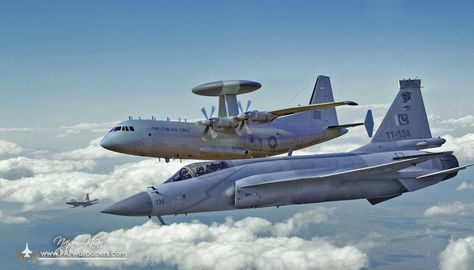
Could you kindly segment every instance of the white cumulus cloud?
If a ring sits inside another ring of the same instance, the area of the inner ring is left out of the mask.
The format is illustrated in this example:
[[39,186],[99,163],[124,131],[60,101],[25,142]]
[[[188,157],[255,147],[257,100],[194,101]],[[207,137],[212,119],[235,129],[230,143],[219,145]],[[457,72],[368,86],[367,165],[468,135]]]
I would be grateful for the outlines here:
[[440,270],[474,270],[474,236],[470,236],[468,237],[456,240],[451,239],[448,245],[445,249],[440,255]]
[[459,190],[463,190],[474,189],[474,184],[470,183],[462,182],[464,183],[462,183],[455,189]]
[[60,134],[56,137],[66,137],[72,135],[78,134],[83,132],[96,133],[104,133],[111,129],[117,122],[118,121],[113,121],[115,122],[92,123],[81,123],[68,126],[61,126],[60,129],[64,132]]
[[468,133],[460,137],[454,137],[450,135],[446,135],[442,136],[447,142],[440,148],[436,151],[454,151],[456,156],[460,159],[474,160],[474,133]]
[[122,155],[102,148],[99,144],[102,137],[93,140],[89,142],[89,145],[83,148],[57,154],[56,157],[60,159],[80,159],[84,160],[97,159],[105,158],[120,157],[124,155]]
[[24,150],[23,148],[15,143],[8,141],[4,140],[0,140],[0,155],[11,154],[19,154],[23,152]]
[[61,160],[35,159],[24,157],[13,158],[4,160],[0,160],[0,178],[4,178],[13,180],[25,177],[31,177],[37,174],[45,174],[78,171],[76,170],[92,169],[95,165],[94,161],[87,160],[83,161]]
[[307,229],[309,226],[317,224],[324,223],[328,221],[328,217],[333,214],[334,210],[333,208],[316,207],[318,208],[311,210],[297,213],[291,218],[283,222],[275,224],[272,233],[277,236],[285,236],[292,235],[300,231]]
[[445,120],[441,120],[440,123],[448,124],[457,126],[466,127],[474,127],[474,116],[472,115],[467,115],[457,118],[449,119]]
[[471,206],[459,201],[452,202],[454,203],[440,204],[435,206],[429,207],[426,211],[425,209],[424,215],[428,217],[431,217],[439,215],[448,215],[461,214],[465,214],[465,211],[473,207]]
[[[214,223],[210,225],[203,224],[198,221],[161,226],[151,221],[129,229],[121,229],[109,232],[101,232],[97,237],[104,240],[102,251],[126,251],[128,260],[123,261],[99,260],[83,262],[89,266],[114,268],[121,267],[141,267],[165,265],[182,269],[223,269],[228,270],[249,269],[360,269],[368,266],[368,255],[352,245],[338,246],[318,237],[307,240],[295,236],[291,237],[270,236],[269,233],[274,229],[274,225],[266,219],[254,217],[249,217],[235,222],[229,218],[222,224]],[[93,251],[87,245],[82,245],[74,249],[81,252]],[[88,239],[91,235],[79,235],[74,240]],[[61,262],[66,265],[71,262]]]

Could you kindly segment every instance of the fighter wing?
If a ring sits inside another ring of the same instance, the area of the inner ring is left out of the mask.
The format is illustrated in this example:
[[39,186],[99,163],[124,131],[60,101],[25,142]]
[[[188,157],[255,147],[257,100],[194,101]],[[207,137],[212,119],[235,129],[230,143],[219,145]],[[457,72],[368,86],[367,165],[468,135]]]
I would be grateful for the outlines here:
[[282,184],[298,181],[298,182],[303,181],[326,180],[326,179],[345,178],[349,177],[353,179],[356,178],[369,177],[375,175],[382,175],[395,172],[425,161],[433,157],[431,155],[426,157],[419,157],[400,160],[395,161],[378,165],[336,172],[332,173],[318,174],[313,172],[306,175],[302,175],[281,179],[254,183],[244,184],[240,186],[241,188],[258,187],[262,187],[267,185]]
[[347,105],[354,106],[358,105],[358,104],[352,101],[344,101],[340,102],[334,102],[324,103],[314,104],[303,106],[294,107],[283,109],[268,112],[270,113],[276,116],[275,117],[275,118],[283,116],[301,112],[313,110],[318,110],[336,107],[339,106]]

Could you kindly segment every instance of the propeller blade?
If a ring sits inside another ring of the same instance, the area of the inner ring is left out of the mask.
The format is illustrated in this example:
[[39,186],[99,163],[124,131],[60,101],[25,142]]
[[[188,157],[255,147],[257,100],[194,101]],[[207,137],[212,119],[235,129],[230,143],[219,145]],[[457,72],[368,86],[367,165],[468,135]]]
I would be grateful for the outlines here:
[[234,128],[235,131],[238,136],[242,136],[243,135],[243,131],[245,131],[245,133],[250,135],[251,134],[254,132],[252,130],[245,121],[241,121],[237,126],[238,127]]
[[235,126],[234,130],[238,136],[242,136],[242,132],[241,128],[242,130],[243,121],[240,121],[236,127]]
[[215,111],[216,108],[213,104],[211,108],[210,118],[212,118],[213,114]]
[[246,111],[247,113],[249,109],[251,104],[251,100],[248,100],[247,102]]
[[246,133],[250,135],[251,134],[253,133],[251,128],[246,124],[244,122],[243,127],[244,128]]
[[207,133],[210,128],[209,126],[205,126],[205,127],[202,133],[201,134],[201,138],[204,142],[205,140],[206,142],[208,135]]
[[239,100],[237,104],[240,112],[241,114],[244,113],[242,107],[240,100]]
[[203,107],[202,106],[201,111],[207,120],[208,118],[209,120],[205,107]]
[[212,139],[216,139],[218,137],[218,133],[212,128],[209,128],[209,132]]

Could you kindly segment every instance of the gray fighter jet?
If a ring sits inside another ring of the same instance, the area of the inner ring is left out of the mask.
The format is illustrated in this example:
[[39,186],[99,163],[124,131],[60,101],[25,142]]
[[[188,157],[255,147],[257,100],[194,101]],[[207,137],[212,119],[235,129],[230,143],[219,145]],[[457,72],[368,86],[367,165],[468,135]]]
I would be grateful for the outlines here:
[[333,94],[329,77],[319,75],[308,105],[269,111],[249,111],[250,101],[244,110],[235,96],[257,90],[261,85],[256,82],[239,80],[235,81],[222,81],[204,84],[193,88],[193,92],[199,95],[219,97],[218,116],[214,117],[215,106],[209,116],[204,108],[201,108],[206,120],[194,122],[185,121],[131,119],[122,122],[113,128],[101,140],[100,145],[108,150],[133,155],[164,158],[167,163],[170,159],[202,159],[206,160],[251,158],[271,156],[289,152],[333,139],[346,134],[349,128],[363,124],[361,123],[339,125],[335,107],[349,105],[358,105],[351,101],[334,102]]
[[75,208],[79,206],[85,207],[93,205],[98,203],[98,199],[96,199],[90,200],[89,195],[89,194],[87,193],[84,201],[80,201],[73,199],[65,203],[68,205],[69,205],[73,206],[70,208]]
[[201,212],[312,203],[344,200],[365,199],[373,205],[392,199],[405,193],[415,191],[427,187],[456,176],[457,172],[469,166],[460,166],[456,157],[450,152],[428,152],[419,150],[440,146],[446,141],[441,138],[432,138],[420,89],[421,80],[400,80],[400,89],[386,116],[370,143],[348,153],[235,160],[231,161],[219,161],[195,163],[184,167],[162,184],[115,203],[101,212],[105,213],[128,216],[157,216],[163,221],[160,216]]

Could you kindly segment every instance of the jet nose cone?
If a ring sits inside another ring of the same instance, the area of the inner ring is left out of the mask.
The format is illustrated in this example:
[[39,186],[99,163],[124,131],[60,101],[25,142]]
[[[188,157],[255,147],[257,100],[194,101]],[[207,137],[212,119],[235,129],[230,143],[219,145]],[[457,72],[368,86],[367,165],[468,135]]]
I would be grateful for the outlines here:
[[128,216],[150,216],[152,211],[152,202],[151,198],[149,194],[145,192],[142,192],[125,199],[118,202],[112,205],[101,211],[102,213],[106,213],[110,214]]

